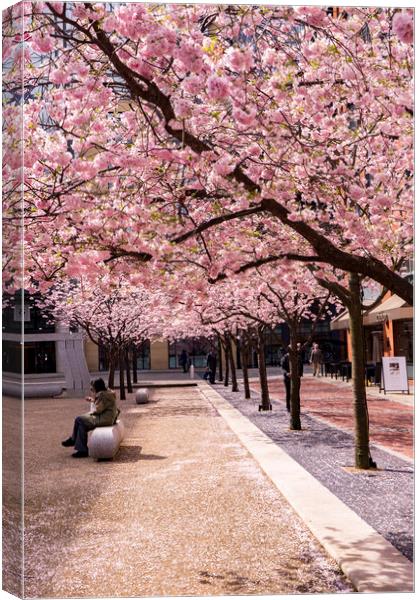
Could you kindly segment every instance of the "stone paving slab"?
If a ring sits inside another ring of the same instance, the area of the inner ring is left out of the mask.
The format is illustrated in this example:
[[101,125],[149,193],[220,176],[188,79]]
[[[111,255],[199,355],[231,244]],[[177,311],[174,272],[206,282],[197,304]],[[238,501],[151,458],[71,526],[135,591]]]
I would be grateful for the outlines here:
[[136,406],[133,395],[120,404],[127,433],[122,448],[112,462],[97,462],[90,458],[78,460],[70,458],[70,450],[61,447],[60,441],[67,436],[74,416],[86,409],[86,402],[78,399],[36,399],[25,402],[25,556],[27,597],[178,596],[245,595],[349,592],[354,589],[326,552],[213,407],[196,388],[152,389],[150,404]]
[[234,393],[220,384],[216,384],[215,389],[254,424],[329,490],[398,549],[402,553],[412,561],[413,555],[414,512],[414,472],[412,463],[380,449],[374,448],[374,458],[380,466],[378,470],[355,473],[345,468],[354,465],[354,444],[353,435],[315,418],[308,413],[303,413],[301,417],[303,431],[299,432],[289,431],[289,416],[284,406],[284,402],[272,398],[273,412],[257,412],[261,397],[253,390],[251,400],[244,400],[242,392]]
[[229,403],[212,387],[206,384],[201,384],[202,391],[210,400],[242,442],[308,525],[311,530],[340,565],[359,592],[413,592],[413,565],[387,541],[291,458],[276,444]]

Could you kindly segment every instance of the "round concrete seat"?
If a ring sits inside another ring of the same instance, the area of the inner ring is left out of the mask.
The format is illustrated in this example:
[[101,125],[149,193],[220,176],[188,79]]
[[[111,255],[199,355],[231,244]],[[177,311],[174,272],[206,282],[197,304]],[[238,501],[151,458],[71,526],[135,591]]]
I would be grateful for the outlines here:
[[116,424],[112,426],[100,427],[95,428],[91,433],[89,437],[89,441],[88,445],[89,449],[89,456],[99,459],[113,458],[117,452],[124,436],[124,425],[119,419]]
[[136,392],[135,398],[137,404],[141,404],[148,403],[149,401],[149,392],[147,388],[139,388]]

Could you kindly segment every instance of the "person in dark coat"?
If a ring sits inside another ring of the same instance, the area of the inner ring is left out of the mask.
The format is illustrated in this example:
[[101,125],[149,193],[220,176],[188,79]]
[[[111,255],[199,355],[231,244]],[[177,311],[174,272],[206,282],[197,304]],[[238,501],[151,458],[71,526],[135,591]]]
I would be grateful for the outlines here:
[[179,363],[180,362],[181,367],[183,368],[183,372],[186,373],[187,371],[188,359],[188,355],[185,349],[181,352]]
[[[284,376],[284,382],[286,393],[286,407],[288,412],[290,412],[291,381],[290,364],[290,359],[289,355],[290,351],[290,346],[288,346],[288,351],[283,357],[281,362],[281,366],[283,370]],[[297,346],[298,373],[299,377],[303,377],[303,351],[300,343],[298,343]]]
[[298,366],[299,376],[303,378],[303,369],[304,363],[305,351],[301,343],[297,343],[298,362]]
[[217,359],[213,351],[210,351],[207,357],[207,367],[209,371],[209,380],[211,384],[215,384],[215,380],[217,364]]
[[286,407],[288,412],[290,412],[290,392],[291,388],[290,377],[290,370],[289,351],[282,357],[281,363],[281,367],[283,370],[284,382],[286,394]]
[[114,424],[117,418],[119,411],[116,404],[116,397],[114,392],[106,388],[105,383],[102,378],[92,381],[91,388],[95,395],[94,398],[86,396],[85,400],[94,403],[94,409],[92,412],[76,417],[73,430],[72,436],[61,443],[65,447],[74,447],[76,451],[71,456],[75,458],[83,458],[88,456],[88,448],[87,444],[89,431],[102,426],[110,426]]

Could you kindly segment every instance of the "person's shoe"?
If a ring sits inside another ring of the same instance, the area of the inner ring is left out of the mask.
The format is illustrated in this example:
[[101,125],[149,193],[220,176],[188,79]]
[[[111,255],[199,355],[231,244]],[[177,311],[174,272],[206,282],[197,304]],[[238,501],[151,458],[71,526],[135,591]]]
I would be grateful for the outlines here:
[[74,445],[74,441],[71,437],[62,442],[62,446],[67,447],[75,446]]
[[70,455],[74,458],[81,458],[88,457],[88,452],[80,451],[78,451]]

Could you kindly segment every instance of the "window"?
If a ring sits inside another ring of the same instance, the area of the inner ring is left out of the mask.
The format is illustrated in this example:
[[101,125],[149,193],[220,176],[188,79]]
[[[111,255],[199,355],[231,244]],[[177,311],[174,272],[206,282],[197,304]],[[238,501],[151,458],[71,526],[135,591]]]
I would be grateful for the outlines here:
[[180,360],[181,354],[185,349],[189,360],[189,364],[193,364],[197,368],[206,368],[207,356],[211,347],[211,341],[206,338],[193,338],[195,339],[177,340],[169,344],[169,368],[172,369],[181,368],[181,364]]

